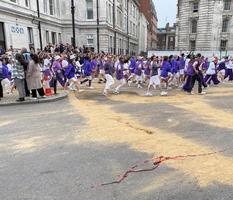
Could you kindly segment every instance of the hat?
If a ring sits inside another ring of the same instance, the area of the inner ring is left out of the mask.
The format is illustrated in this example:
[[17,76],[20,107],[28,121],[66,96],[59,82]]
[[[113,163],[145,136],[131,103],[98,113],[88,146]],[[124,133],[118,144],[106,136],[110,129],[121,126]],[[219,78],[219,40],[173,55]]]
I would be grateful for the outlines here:
[[70,55],[70,60],[72,60],[76,58],[77,57],[73,54],[74,55]]
[[54,57],[55,61],[59,60],[61,57],[58,55]]
[[138,60],[142,60],[144,58],[142,56],[138,56]]

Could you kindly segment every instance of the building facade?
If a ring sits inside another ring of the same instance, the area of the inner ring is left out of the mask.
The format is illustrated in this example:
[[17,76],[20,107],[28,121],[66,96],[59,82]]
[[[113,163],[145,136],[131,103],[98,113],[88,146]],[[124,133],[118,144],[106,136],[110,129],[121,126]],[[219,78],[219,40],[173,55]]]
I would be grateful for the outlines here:
[[140,4],[140,10],[145,16],[149,24],[148,23],[147,40],[147,50],[156,50],[157,48],[157,24],[158,22],[157,15],[153,1],[154,0],[139,0]]
[[158,40],[157,46],[157,50],[162,51],[170,51],[175,50],[175,45],[176,31],[176,27],[175,23],[174,25],[170,27],[169,24],[170,23],[167,23],[165,28],[158,28],[157,36]]
[[233,0],[178,0],[177,9],[178,7],[177,18],[176,41],[176,50],[193,51],[233,51],[233,17],[232,19],[233,12]]
[[[72,30],[71,0],[39,0],[40,18],[38,18],[38,13],[37,0],[1,0],[0,9],[0,45],[9,48],[11,45],[15,48],[19,48],[33,46],[36,48],[40,48],[40,40],[38,28],[39,20],[41,25],[42,47],[49,43],[56,44],[60,42],[72,44]],[[147,40],[147,27],[144,25],[147,23],[146,19],[139,11],[140,4],[138,0],[98,0],[99,22],[99,50],[101,51],[119,54],[137,54],[145,50],[145,46],[139,47],[139,38],[143,40]],[[75,16],[76,46],[85,46],[97,51],[97,0],[75,0]]]

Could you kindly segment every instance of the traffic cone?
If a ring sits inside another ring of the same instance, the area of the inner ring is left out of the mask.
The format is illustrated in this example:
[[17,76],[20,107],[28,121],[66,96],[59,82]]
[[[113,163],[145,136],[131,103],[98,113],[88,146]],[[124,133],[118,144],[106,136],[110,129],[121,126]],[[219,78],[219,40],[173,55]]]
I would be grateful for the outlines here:
[[48,96],[52,96],[53,95],[52,90],[50,87],[49,82],[49,77],[47,76],[44,77],[45,85],[45,95]]

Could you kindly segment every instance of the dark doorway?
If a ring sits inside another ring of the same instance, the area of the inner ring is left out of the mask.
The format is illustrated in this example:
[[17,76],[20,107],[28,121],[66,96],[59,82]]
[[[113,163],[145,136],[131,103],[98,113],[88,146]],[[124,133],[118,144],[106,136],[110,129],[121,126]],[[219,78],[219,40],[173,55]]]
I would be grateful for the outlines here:
[[5,41],[5,36],[4,27],[4,23],[2,22],[0,22],[0,48],[4,48],[5,49],[6,48]]

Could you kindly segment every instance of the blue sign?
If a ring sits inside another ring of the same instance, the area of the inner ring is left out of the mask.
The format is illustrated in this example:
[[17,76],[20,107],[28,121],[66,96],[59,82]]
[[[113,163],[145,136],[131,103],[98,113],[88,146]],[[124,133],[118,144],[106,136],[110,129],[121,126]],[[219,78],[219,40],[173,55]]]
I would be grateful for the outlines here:
[[24,34],[24,29],[22,27],[16,26],[11,26],[11,32],[14,33],[20,34]]

